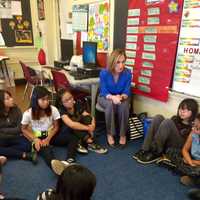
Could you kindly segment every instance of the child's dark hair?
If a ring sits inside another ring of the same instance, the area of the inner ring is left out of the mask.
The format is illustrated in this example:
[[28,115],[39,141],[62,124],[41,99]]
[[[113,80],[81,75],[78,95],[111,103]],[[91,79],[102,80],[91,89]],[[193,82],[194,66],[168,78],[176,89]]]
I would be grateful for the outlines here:
[[[34,120],[38,120],[40,119],[41,109],[38,103],[38,99],[42,98],[46,96],[49,96],[50,93],[49,92],[45,87],[41,86],[36,86],[34,89],[31,99],[30,107],[32,108],[32,117]],[[47,116],[51,116],[52,113],[50,103],[49,105],[44,111]]]
[[81,165],[75,164],[71,164],[73,165],[68,166],[62,173],[58,179],[56,190],[56,200],[90,200],[96,185],[96,178],[94,174],[87,168]]
[[10,92],[6,90],[0,90],[0,118],[4,117],[5,111],[5,103],[4,102],[5,98],[5,94],[7,94],[11,97],[12,96]]
[[187,98],[183,100],[182,100],[180,104],[179,105],[177,113],[177,116],[180,116],[178,115],[179,109],[187,109],[191,111],[192,113],[192,114],[189,120],[190,122],[194,121],[195,118],[198,112],[198,104],[196,100],[191,98]]

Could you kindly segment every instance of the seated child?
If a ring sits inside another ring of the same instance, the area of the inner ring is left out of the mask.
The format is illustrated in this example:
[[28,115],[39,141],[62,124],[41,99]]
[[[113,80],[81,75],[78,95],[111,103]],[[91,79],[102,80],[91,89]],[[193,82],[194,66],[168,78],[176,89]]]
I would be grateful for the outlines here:
[[[51,168],[51,164],[54,159],[55,161],[55,157],[53,152],[52,147],[50,144],[52,140],[52,139],[56,134],[59,129],[59,123],[60,115],[56,107],[50,105],[49,98],[49,93],[47,89],[41,86],[37,86],[36,88],[35,86],[31,99],[31,104],[29,109],[24,112],[21,124],[22,124],[22,131],[24,135],[28,140],[29,143],[33,145],[33,151],[35,151],[41,155],[48,166]],[[68,161],[63,161],[62,160],[63,164],[68,165]]]
[[49,189],[47,191],[43,192],[38,195],[37,200],[53,200],[51,199],[60,200],[65,200],[63,199],[70,200],[90,200],[96,185],[96,178],[94,174],[88,169],[85,167],[81,165],[75,164],[71,164],[66,167],[58,178],[57,185],[55,190]]
[[175,148],[181,150],[192,128],[192,122],[194,121],[195,117],[198,112],[198,104],[196,100],[191,98],[187,98],[182,100],[178,107],[177,114],[170,119],[166,119],[161,115],[156,115],[153,119],[151,124],[148,130],[147,136],[145,138],[141,149],[133,155],[133,159],[140,163],[144,164],[148,164],[153,163],[161,159],[162,154],[165,154],[168,148]]
[[37,155],[33,153],[30,153],[31,149],[31,145],[27,144],[27,139],[22,135],[21,126],[22,113],[18,106],[16,105],[12,96],[10,92],[5,90],[0,90],[0,155],[5,156],[9,159],[20,159],[32,161],[35,165],[37,162]]
[[[173,165],[174,163],[175,170],[179,172],[183,175],[180,180],[182,184],[187,185],[199,185],[200,183],[199,176],[200,178],[200,113],[196,116],[193,127],[182,149],[182,151],[178,149],[174,148],[169,148],[166,152],[166,157]],[[159,161],[162,162],[162,161],[163,160]]]
[[74,135],[78,138],[80,142],[78,150],[79,152],[86,153],[88,152],[86,148],[85,148],[86,146],[89,150],[102,154],[107,153],[107,149],[102,147],[94,141],[94,137],[93,133],[95,129],[95,120],[82,106],[78,106],[69,90],[61,89],[58,94],[58,104],[61,117],[63,125],[70,128],[73,132]]
[[181,177],[181,183],[186,184],[184,185],[200,184],[200,179],[199,181],[200,175],[200,112],[196,117],[195,119],[193,128],[190,134],[187,139],[185,144],[182,150],[183,159],[186,164],[192,167],[196,172],[198,169],[199,173],[199,176],[195,176],[189,177],[191,176],[185,176]]

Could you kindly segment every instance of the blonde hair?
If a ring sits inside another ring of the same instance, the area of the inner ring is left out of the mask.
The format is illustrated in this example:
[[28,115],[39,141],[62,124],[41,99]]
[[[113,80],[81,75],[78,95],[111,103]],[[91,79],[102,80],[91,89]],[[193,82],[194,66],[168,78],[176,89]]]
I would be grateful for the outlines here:
[[108,61],[108,70],[112,72],[114,72],[115,66],[119,58],[119,57],[124,56],[126,60],[126,55],[124,50],[122,49],[115,49],[110,55]]

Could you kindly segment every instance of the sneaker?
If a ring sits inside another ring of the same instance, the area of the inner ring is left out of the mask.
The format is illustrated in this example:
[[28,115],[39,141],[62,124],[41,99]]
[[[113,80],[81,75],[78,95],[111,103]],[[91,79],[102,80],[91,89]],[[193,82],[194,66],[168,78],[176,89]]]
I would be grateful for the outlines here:
[[136,160],[138,160],[138,157],[140,157],[145,154],[145,151],[142,149],[141,149],[138,151],[134,154],[133,154],[132,158]]
[[72,164],[67,161],[53,160],[51,162],[51,167],[55,174],[60,175],[61,175],[65,168],[66,168],[70,165]]
[[38,162],[37,157],[37,153],[35,150],[34,152],[30,152],[26,153],[25,161],[26,160],[32,161],[32,162],[35,166]]
[[186,176],[182,176],[180,179],[180,181],[183,185],[188,186],[195,186],[195,182],[191,177],[184,175]]
[[200,189],[194,188],[196,189],[190,189],[188,193],[188,197],[192,200],[199,200],[200,198]]
[[137,161],[138,162],[142,164],[148,164],[153,163],[159,160],[160,160],[161,157],[149,151],[148,152],[144,152],[144,154],[138,156]]
[[83,146],[80,144],[78,144],[77,150],[79,153],[88,154],[88,150]]
[[88,150],[93,151],[100,154],[106,154],[108,151],[109,150],[103,147],[98,144],[94,143],[90,143],[92,144],[88,144]]

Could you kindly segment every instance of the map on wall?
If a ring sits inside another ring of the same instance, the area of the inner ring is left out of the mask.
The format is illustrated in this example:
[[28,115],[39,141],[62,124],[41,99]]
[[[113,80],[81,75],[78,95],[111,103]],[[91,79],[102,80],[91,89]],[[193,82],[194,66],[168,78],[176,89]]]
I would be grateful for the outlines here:
[[176,65],[174,75],[173,86],[173,90],[200,97],[200,86],[199,88],[200,82],[200,34],[199,36],[200,30],[200,0],[194,1],[188,0],[184,0],[184,6],[183,10],[181,27],[177,54]]
[[89,41],[93,41],[98,43],[98,50],[102,51],[106,51],[108,50],[109,38],[109,1],[107,0],[106,1],[99,3],[93,3],[89,5],[89,15],[88,34],[88,39]]

